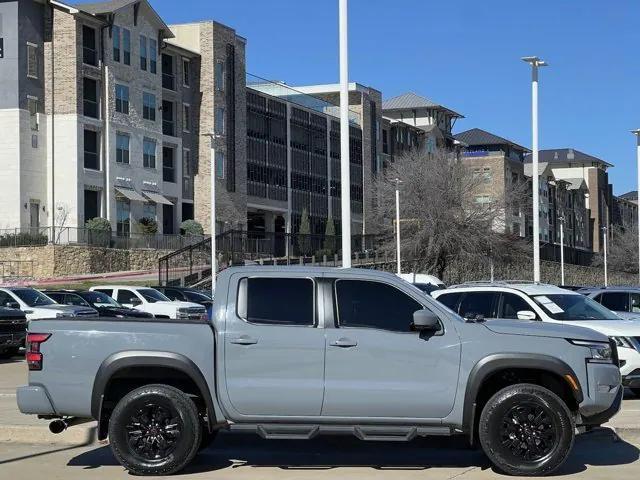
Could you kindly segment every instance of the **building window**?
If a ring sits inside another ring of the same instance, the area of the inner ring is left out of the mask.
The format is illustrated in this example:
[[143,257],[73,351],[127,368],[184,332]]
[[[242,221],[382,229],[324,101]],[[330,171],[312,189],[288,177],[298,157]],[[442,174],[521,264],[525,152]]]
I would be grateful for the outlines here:
[[163,181],[173,183],[175,183],[176,179],[175,174],[175,160],[174,156],[175,150],[173,147],[163,146]]
[[129,164],[129,148],[130,138],[128,134],[118,132],[116,135],[116,163]]
[[39,113],[39,102],[37,98],[29,96],[27,99],[27,104],[30,117],[30,124],[31,130],[36,131],[39,129],[38,120],[37,114]]
[[183,104],[183,131],[188,132],[190,132],[191,128],[191,122],[190,105],[186,104]]
[[143,167],[145,168],[156,169],[156,142],[154,139],[146,138],[146,136],[143,140]]
[[127,114],[129,113],[129,87],[122,85],[116,83],[115,90],[116,97],[115,106],[116,112]]
[[100,191],[96,190],[84,189],[84,218],[85,222],[92,219],[100,216]]
[[191,151],[188,149],[183,149],[183,177],[187,178],[190,177],[191,171]]
[[488,184],[492,183],[492,173],[491,168],[487,167],[484,167],[483,170],[482,174],[483,178],[483,183]]
[[147,69],[147,37],[146,37],[142,35],[140,37],[140,66],[141,70],[146,71]]
[[112,28],[112,34],[113,54],[113,58],[114,62],[120,62],[121,58],[121,50],[120,31],[120,27],[115,25]]
[[174,110],[174,106],[173,102],[164,100],[162,102],[162,118],[163,126],[162,124],[163,134],[171,136],[175,136],[175,125]]
[[162,54],[162,87],[171,90],[175,90],[175,75],[173,65],[173,56],[166,54]]
[[129,236],[130,232],[130,203],[127,199],[121,198],[117,198],[116,203],[117,229],[117,236]]
[[156,97],[154,94],[143,92],[143,118],[147,120],[154,121],[156,120]]
[[98,154],[98,133],[94,130],[84,129],[84,168],[94,170],[100,170],[100,166]]
[[83,52],[83,63],[88,65],[97,66],[96,39],[96,33],[95,29],[90,27],[86,25],[83,25],[82,30]]
[[191,67],[191,63],[189,59],[183,59],[183,86],[188,87],[190,86],[190,81],[191,71],[190,73]]
[[214,122],[215,133],[220,134],[225,134],[225,109],[221,107],[217,107],[215,110],[215,117]]
[[125,65],[130,65],[131,57],[131,32],[127,29],[122,29],[123,51],[123,59]]
[[157,41],[153,39],[149,39],[149,63],[150,71],[153,75],[157,73]]
[[155,203],[144,203],[143,206],[143,217],[146,218],[154,220],[158,219],[157,218],[157,207]]
[[83,114],[88,117],[98,118],[98,104],[97,81],[87,77],[83,77]]
[[220,91],[224,91],[225,75],[225,65],[223,61],[217,61],[215,67],[214,81],[215,83],[215,90]]
[[224,152],[219,151],[215,151],[215,159],[216,177],[219,179],[224,179],[225,175],[225,157]]
[[31,43],[27,43],[27,77],[37,79],[38,77],[38,50],[37,45]]

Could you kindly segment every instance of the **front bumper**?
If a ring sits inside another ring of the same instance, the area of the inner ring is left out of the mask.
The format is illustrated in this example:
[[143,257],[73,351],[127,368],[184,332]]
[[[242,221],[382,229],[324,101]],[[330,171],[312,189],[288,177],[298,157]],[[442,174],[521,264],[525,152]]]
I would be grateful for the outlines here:
[[618,412],[621,406],[623,390],[619,368],[614,364],[587,363],[587,385],[583,385],[583,389],[586,387],[584,398],[579,407],[579,412],[578,425],[598,425],[606,422]]

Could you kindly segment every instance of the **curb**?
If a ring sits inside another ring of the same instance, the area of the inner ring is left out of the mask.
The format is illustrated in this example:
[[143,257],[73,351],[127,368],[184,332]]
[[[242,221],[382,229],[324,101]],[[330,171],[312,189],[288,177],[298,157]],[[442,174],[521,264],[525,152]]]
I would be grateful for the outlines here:
[[95,422],[78,425],[69,428],[60,434],[52,434],[46,426],[4,425],[0,425],[0,443],[14,443],[38,445],[81,446],[91,445],[97,443],[97,427]]

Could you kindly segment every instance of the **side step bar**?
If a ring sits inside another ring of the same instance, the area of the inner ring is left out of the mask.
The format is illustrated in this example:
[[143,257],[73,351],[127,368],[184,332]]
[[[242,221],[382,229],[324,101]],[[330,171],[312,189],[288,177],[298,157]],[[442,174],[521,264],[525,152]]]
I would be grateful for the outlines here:
[[352,435],[362,440],[369,441],[395,441],[404,442],[413,440],[417,437],[432,436],[449,436],[455,433],[451,428],[440,426],[418,426],[360,425],[351,426],[347,425],[311,425],[289,424],[230,424],[230,431],[257,434],[265,439],[298,440],[308,440],[320,435]]

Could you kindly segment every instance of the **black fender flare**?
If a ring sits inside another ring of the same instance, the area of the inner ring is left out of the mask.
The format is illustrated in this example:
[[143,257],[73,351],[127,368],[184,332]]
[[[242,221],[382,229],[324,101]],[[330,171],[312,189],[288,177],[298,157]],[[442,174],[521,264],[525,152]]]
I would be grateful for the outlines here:
[[465,395],[463,415],[463,426],[472,437],[475,425],[477,402],[477,396],[485,380],[497,371],[514,368],[544,371],[558,376],[567,381],[565,376],[570,375],[576,382],[578,389],[570,388],[578,405],[584,398],[581,385],[575,371],[565,362],[557,358],[542,354],[502,353],[490,355],[479,360],[469,373]]
[[202,394],[208,413],[208,422],[210,431],[215,422],[218,411],[215,407],[212,395],[208,385],[200,369],[192,360],[181,354],[159,351],[123,351],[112,354],[103,361],[99,368],[94,381],[91,400],[91,411],[92,417],[100,422],[102,411],[102,406],[105,390],[113,376],[124,368],[135,367],[164,367],[173,369],[185,374],[194,382]]

